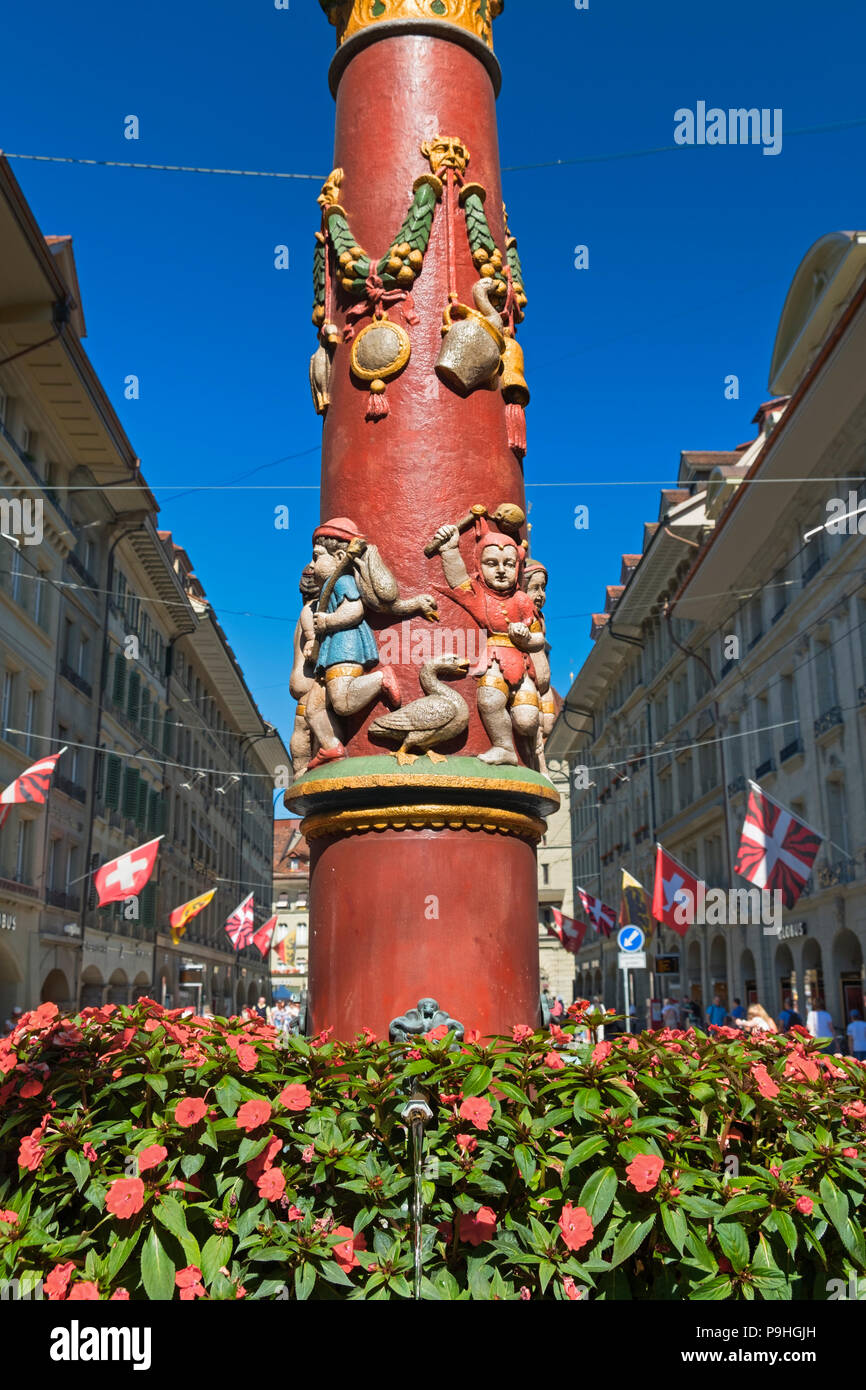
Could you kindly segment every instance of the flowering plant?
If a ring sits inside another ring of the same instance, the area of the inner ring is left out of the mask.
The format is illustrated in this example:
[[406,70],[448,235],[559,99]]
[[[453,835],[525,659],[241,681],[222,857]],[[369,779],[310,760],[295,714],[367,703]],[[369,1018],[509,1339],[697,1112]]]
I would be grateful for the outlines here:
[[826,1299],[828,1281],[866,1272],[863,1220],[866,1185],[866,1068],[854,1059],[827,1056],[802,1036],[743,1035],[740,1030],[664,1031],[577,1044],[573,1024],[539,1034],[519,1025],[508,1038],[456,1040],[439,1029],[408,1046],[375,1042],[367,1031],[353,1043],[295,1037],[278,1047],[274,1030],[257,1021],[205,1019],[143,999],[129,1009],[109,1005],[62,1019],[50,1003],[24,1016],[0,1046],[0,1281],[17,1279],[21,1291],[40,1282],[48,1299],[410,1299],[413,1289],[412,1151],[401,1112],[413,1088],[421,1087],[434,1113],[425,1129],[421,1290],[425,1299]]

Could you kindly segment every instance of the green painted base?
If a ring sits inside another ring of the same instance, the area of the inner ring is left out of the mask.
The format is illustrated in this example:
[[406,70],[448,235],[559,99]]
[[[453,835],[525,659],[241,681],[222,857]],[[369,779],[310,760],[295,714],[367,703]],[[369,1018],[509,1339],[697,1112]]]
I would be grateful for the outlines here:
[[552,783],[539,773],[525,767],[489,766],[475,757],[451,756],[440,762],[433,762],[424,754],[411,764],[399,765],[394,756],[382,755],[347,758],[315,769],[305,774],[284,792],[284,804],[289,811],[303,815],[333,807],[368,806],[436,802],[509,807],[540,816],[551,815],[560,805],[559,795]]

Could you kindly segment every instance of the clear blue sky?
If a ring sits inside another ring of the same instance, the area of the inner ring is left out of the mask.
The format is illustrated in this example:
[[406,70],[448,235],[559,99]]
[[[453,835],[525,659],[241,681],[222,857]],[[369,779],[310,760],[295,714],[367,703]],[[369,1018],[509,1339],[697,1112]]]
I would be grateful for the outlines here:
[[[839,0],[824,9],[804,0],[731,0],[714,6],[689,0],[593,0],[584,12],[565,0],[509,0],[495,36],[505,78],[498,109],[504,166],[643,150],[673,144],[674,111],[686,106],[782,108],[784,144],[777,158],[753,148],[706,147],[503,175],[512,231],[518,236],[530,303],[522,335],[532,393],[526,469],[535,554],[552,565],[548,613],[555,683],[564,690],[588,651],[589,612],[602,606],[604,585],[618,580],[620,553],[641,549],[642,521],[656,519],[660,480],[673,479],[682,448],[728,448],[754,436],[750,418],[766,396],[770,355],[784,296],[803,253],[824,232],[865,225],[861,188],[866,126],[825,134],[790,135],[800,128],[866,118],[862,73],[866,26],[861,0]],[[312,348],[310,271],[318,182],[225,178],[15,161],[13,167],[45,233],[73,234],[88,329],[87,346],[162,506],[160,521],[188,550],[265,714],[289,736],[293,709],[287,686],[298,577],[318,514],[316,453],[263,469],[249,481],[277,489],[177,495],[179,485],[216,484],[319,444],[321,427],[308,398],[307,365]],[[5,151],[324,174],[331,168],[333,105],[325,77],[335,37],[315,0],[293,0],[287,12],[264,0],[132,4],[9,4],[4,12],[0,142]],[[571,522],[577,503],[590,504],[591,530],[577,533]],[[125,402],[122,380],[130,372],[141,377],[141,400]],[[290,505],[290,532],[274,531],[273,507]],[[123,119],[133,113],[141,120],[139,142],[123,139]],[[289,246],[291,270],[274,270],[273,247]],[[589,245],[590,270],[573,269],[575,245]],[[740,377],[740,400],[724,400],[724,377]]]

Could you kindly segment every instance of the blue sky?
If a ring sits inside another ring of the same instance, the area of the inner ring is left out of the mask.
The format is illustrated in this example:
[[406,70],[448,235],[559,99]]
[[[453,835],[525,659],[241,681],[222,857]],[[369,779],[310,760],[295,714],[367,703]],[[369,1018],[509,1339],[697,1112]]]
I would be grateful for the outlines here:
[[[866,26],[861,0],[836,0],[831,12],[801,0],[695,4],[693,0],[593,0],[580,12],[567,0],[509,0],[495,37],[505,76],[498,117],[511,229],[518,237],[530,303],[522,335],[532,393],[526,470],[535,553],[552,567],[547,613],[555,683],[564,691],[588,650],[589,613],[602,607],[605,584],[618,581],[620,553],[640,550],[643,521],[656,519],[659,482],[675,478],[681,448],[730,448],[754,435],[750,420],[766,392],[770,356],[783,299],[800,259],[820,234],[866,225],[860,198],[866,125],[828,133],[793,135],[796,130],[866,118],[861,68]],[[317,519],[320,424],[308,400],[307,365],[312,348],[310,271],[318,182],[201,176],[14,161],[13,167],[45,233],[73,234],[88,329],[87,346],[162,506],[160,521],[187,548],[264,712],[288,739],[293,711],[287,687],[298,575]],[[0,146],[8,152],[324,174],[332,167],[333,103],[325,80],[334,34],[314,0],[293,0],[287,12],[267,0],[133,6],[90,0],[74,5],[8,5],[3,20],[4,80],[0,100]],[[708,106],[782,108],[784,139],[776,158],[755,147],[697,147],[596,163],[595,157],[672,145],[675,111],[703,100]],[[178,494],[181,488],[223,484],[256,468],[255,489]],[[125,401],[122,381],[131,372],[141,377],[141,400]],[[272,527],[277,503],[291,507],[288,533]],[[590,504],[590,529],[574,531],[574,507]],[[139,116],[140,140],[123,139],[124,116]],[[289,246],[290,270],[273,269],[276,244]],[[556,159],[588,161],[555,168],[507,169]],[[589,270],[574,270],[574,247],[589,246]],[[740,400],[725,400],[724,379],[739,376]]]

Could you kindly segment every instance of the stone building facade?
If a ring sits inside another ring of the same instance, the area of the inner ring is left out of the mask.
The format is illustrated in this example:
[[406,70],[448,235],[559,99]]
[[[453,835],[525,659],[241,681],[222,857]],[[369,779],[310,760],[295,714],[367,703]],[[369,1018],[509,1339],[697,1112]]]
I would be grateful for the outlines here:
[[[638,1011],[668,993],[706,1007],[716,993],[726,1002],[759,1000],[775,1015],[789,993],[802,1015],[822,997],[841,1031],[854,1007],[863,1013],[866,940],[866,804],[861,776],[866,705],[866,515],[832,522],[866,503],[866,389],[861,368],[866,337],[866,237],[852,233],[823,238],[809,251],[793,282],[780,321],[769,379],[774,397],[756,413],[757,438],[729,453],[683,453],[676,492],[662,495],[658,521],[646,527],[641,555],[623,557],[622,573],[593,622],[594,647],[574,683],[547,749],[572,767],[574,881],[617,907],[622,866],[652,890],[654,842],[658,841],[710,887],[747,887],[734,869],[750,779],[821,832],[824,838],[807,890],[773,935],[760,923],[694,924],[684,936],[657,926],[648,965],[665,964],[636,978]],[[614,942],[593,938],[578,957],[578,979],[584,993],[600,992],[609,1006],[623,1006]]]

